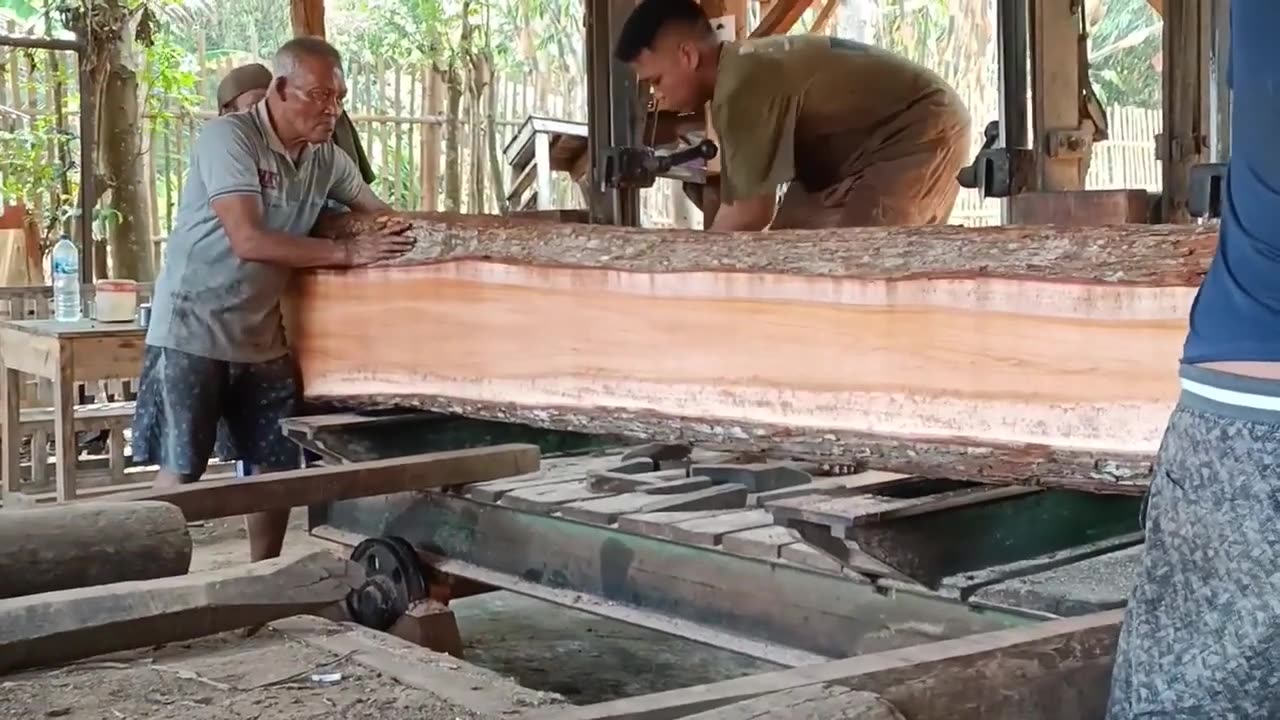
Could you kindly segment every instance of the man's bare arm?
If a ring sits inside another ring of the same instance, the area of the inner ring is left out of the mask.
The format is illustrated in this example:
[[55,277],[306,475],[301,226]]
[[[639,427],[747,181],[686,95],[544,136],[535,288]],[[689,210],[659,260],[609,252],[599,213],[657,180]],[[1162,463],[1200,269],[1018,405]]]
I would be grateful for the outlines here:
[[268,230],[264,225],[260,196],[248,193],[223,195],[212,201],[212,207],[227,233],[233,252],[242,259],[298,268],[319,267],[347,267],[366,264],[398,256],[412,247],[413,239],[393,234],[373,236],[360,242],[339,242],[331,239],[296,235]]
[[772,190],[752,198],[745,199],[731,204],[722,202],[709,229],[713,231],[755,231],[764,229],[772,220],[776,204],[776,192]]

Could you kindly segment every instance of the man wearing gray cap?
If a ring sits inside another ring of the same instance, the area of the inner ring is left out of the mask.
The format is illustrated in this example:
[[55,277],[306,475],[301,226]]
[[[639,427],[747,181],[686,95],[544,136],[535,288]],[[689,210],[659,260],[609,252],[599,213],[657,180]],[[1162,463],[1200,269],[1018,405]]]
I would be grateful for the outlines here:
[[[259,62],[235,67],[223,79],[217,88],[217,102],[220,115],[243,111],[252,107],[265,97],[272,80],[272,72]],[[362,177],[367,184],[372,184],[376,178],[355,127],[347,112],[343,110],[337,120],[332,140],[340,148],[346,152],[357,165]]]
[[[155,286],[134,423],[134,456],[139,462],[160,465],[156,485],[197,482],[205,471],[222,424],[230,444],[222,458],[242,461],[248,474],[296,467],[299,453],[279,429],[279,420],[292,415],[300,393],[297,366],[285,338],[280,300],[294,268],[362,266],[401,255],[413,242],[402,235],[405,225],[388,219],[380,233],[351,242],[308,236],[326,202],[331,199],[360,212],[390,210],[362,180],[354,162],[330,142],[346,91],[339,53],[321,38],[302,37],[284,44],[274,57],[274,71],[264,98],[247,110],[229,113],[205,123],[192,148],[189,175]],[[252,514],[246,519],[252,561],[279,556],[288,517],[287,511]]]

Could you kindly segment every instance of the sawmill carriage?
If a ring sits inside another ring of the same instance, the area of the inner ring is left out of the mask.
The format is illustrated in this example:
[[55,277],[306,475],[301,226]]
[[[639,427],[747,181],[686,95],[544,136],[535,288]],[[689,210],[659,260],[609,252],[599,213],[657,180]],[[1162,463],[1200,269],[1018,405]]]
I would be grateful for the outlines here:
[[[1077,0],[999,0],[1001,111],[960,182],[1002,202],[1006,226],[896,228],[720,234],[639,228],[639,192],[659,176],[681,179],[693,199],[716,174],[702,119],[645,112],[635,77],[609,53],[629,0],[585,0],[590,115],[585,128],[530,119],[506,148],[531,169],[516,182],[535,197],[504,217],[406,213],[417,246],[406,257],[371,269],[301,273],[290,290],[286,318],[312,409],[281,428],[305,452],[312,469],[251,481],[262,492],[227,501],[228,482],[116,497],[170,501],[191,520],[285,505],[308,505],[311,534],[347,546],[368,576],[344,601],[357,621],[449,652],[459,644],[448,600],[498,587],[749,655],[785,669],[719,683],[528,716],[553,718],[734,718],[803,707],[818,716],[865,706],[866,718],[1101,718],[1121,608],[1143,543],[1138,510],[1160,434],[1177,394],[1176,363],[1191,299],[1212,257],[1230,103],[1217,58],[1225,45],[1227,1],[1152,3],[1164,18],[1163,190],[1083,190],[1092,145],[1107,138],[1107,122],[1089,85]],[[752,29],[743,3],[704,1],[733,35],[786,33],[810,2],[775,0]],[[550,169],[571,172],[589,202],[582,211],[555,211],[544,204]],[[323,3],[292,0],[296,33],[323,35]],[[357,214],[330,221],[318,231],[334,237],[360,236],[373,221]],[[0,330],[0,352],[17,342],[10,328]]]

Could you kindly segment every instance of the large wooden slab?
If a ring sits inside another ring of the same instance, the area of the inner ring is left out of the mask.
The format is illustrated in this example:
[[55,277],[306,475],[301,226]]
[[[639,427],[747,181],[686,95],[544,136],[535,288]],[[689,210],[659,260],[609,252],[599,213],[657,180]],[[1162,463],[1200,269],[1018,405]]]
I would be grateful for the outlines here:
[[[1116,492],[1140,493],[1178,388],[1176,370],[1189,307],[1217,243],[1213,227],[1141,225],[1113,227],[878,228],[725,234],[412,215],[415,250],[383,267],[299,273],[291,294],[291,325],[308,396],[360,406],[407,406],[556,428],[760,450],[798,458],[863,460],[876,469],[991,482],[1053,484]],[[371,229],[370,219],[353,214],[321,232],[347,238]]]

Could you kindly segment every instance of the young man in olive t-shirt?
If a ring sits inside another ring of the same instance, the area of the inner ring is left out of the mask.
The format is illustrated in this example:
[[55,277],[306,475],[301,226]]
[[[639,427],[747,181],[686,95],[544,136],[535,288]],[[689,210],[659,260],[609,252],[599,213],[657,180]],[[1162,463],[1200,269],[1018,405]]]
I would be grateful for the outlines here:
[[[702,8],[693,0],[642,0],[624,23],[614,56],[632,65],[639,79],[650,83],[662,108],[693,113],[710,101],[710,119],[720,143],[720,205],[709,230],[757,230],[765,228],[813,228],[946,223],[959,190],[957,176],[970,151],[970,116],[959,96],[935,73],[887,51],[857,42],[815,35],[780,36],[726,43],[720,42]],[[775,217],[776,187],[790,184]]]

